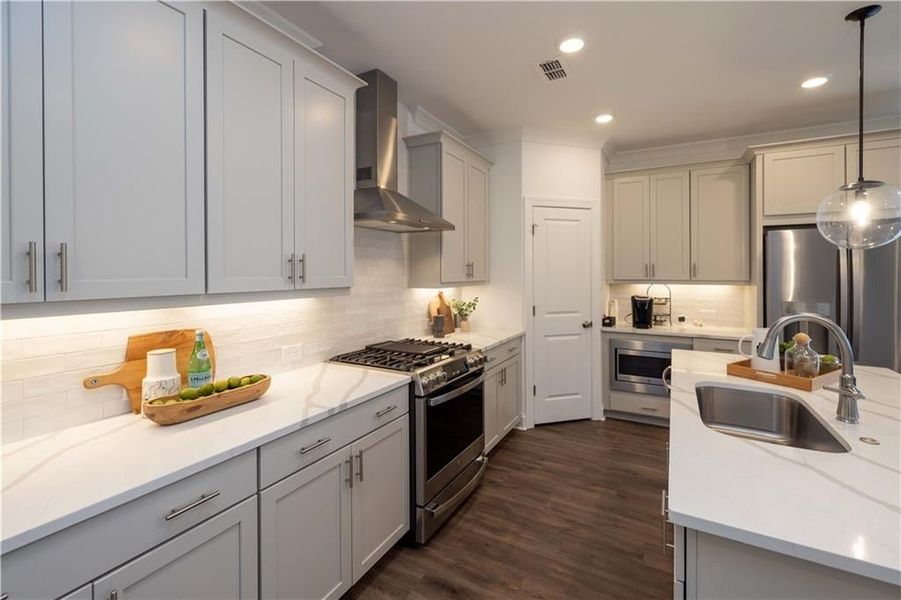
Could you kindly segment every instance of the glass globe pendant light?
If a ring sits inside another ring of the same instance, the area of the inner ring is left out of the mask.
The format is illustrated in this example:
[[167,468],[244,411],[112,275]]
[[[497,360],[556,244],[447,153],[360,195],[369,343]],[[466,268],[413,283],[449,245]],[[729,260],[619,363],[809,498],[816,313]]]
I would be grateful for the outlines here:
[[859,249],[875,248],[892,242],[901,236],[901,190],[887,183],[864,178],[863,120],[864,102],[864,38],[865,20],[881,11],[881,5],[873,4],[858,9],[846,15],[845,20],[860,22],[859,89],[859,117],[858,180],[842,186],[824,199],[818,208],[816,218],[818,230],[826,239],[840,248]]

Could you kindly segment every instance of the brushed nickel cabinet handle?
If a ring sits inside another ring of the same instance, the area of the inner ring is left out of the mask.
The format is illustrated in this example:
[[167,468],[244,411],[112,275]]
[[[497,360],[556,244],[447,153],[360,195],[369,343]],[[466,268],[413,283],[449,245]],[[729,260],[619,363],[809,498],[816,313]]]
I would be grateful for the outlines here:
[[295,278],[295,255],[296,254],[292,253],[287,260],[289,266],[288,275],[288,280],[293,282]]
[[692,265],[692,277],[697,277],[697,265],[698,264],[694,263]]
[[361,450],[357,455],[359,463],[359,470],[357,474],[361,483],[364,481],[364,476],[363,472],[364,468],[363,461],[363,451]]
[[118,590],[111,590],[108,596],[108,600],[118,600]]
[[305,454],[331,441],[331,437],[327,437],[319,439],[314,443],[312,445],[300,448],[299,453],[301,455]]
[[303,252],[298,260],[301,269],[300,278],[300,283],[306,283],[306,277],[307,265],[306,256]]
[[655,277],[656,267],[655,268],[655,263],[652,262],[651,265],[651,276],[654,277]]
[[348,477],[344,480],[348,483],[348,487],[352,490],[353,486],[354,475],[353,470],[353,457],[352,454],[349,458],[344,461],[348,466]]
[[667,542],[667,493],[665,489],[661,491],[661,506],[662,528],[662,539],[663,553],[666,554],[668,550],[674,549],[674,545]]
[[60,292],[68,292],[68,246],[66,242],[61,242],[59,251],[57,254],[60,260],[60,278],[58,281],[60,285]]
[[379,418],[391,412],[397,408],[397,405],[392,405],[384,409],[380,410],[375,413],[375,418]]
[[181,508],[172,509],[169,514],[165,516],[165,520],[169,521],[178,517],[212,500],[220,495],[220,490],[216,490],[210,493],[201,495],[199,499]]
[[[27,281],[29,293],[33,294],[37,292],[37,241],[30,241],[28,244],[28,249],[26,254],[28,258],[28,279]],[[0,596],[0,600],[4,600],[2,595]]]
[[644,269],[644,275],[646,278],[649,277],[649,265],[646,263],[645,262]]

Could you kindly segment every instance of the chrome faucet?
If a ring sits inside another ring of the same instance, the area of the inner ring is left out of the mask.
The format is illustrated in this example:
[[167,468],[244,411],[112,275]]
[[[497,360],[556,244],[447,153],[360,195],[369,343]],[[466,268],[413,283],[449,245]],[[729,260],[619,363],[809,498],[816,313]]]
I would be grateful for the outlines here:
[[758,356],[768,360],[773,358],[776,346],[780,339],[782,330],[789,324],[802,321],[818,323],[826,328],[836,340],[839,346],[842,373],[839,386],[824,386],[824,389],[839,393],[839,401],[836,413],[837,420],[856,425],[859,421],[859,412],[856,400],[866,398],[856,384],[856,379],[854,373],[853,351],[849,340],[843,330],[833,321],[820,315],[812,313],[800,313],[781,317],[771,325],[763,341],[758,345],[757,352]]

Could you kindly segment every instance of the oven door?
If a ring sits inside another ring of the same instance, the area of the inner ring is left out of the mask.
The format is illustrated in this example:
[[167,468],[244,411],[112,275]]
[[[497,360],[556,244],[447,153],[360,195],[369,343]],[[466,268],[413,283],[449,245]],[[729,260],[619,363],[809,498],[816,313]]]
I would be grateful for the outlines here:
[[424,506],[430,501],[473,461],[481,455],[484,449],[484,370],[480,369],[462,377],[451,385],[443,388],[432,395],[416,398],[416,501],[419,506]]

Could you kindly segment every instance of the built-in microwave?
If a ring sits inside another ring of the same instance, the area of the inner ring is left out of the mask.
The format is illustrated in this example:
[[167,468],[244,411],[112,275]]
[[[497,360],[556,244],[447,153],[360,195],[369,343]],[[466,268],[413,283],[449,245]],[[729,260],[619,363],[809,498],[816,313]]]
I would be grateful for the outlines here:
[[623,339],[614,338],[609,341],[611,362],[610,367],[610,388],[614,390],[663,396],[670,395],[662,380],[665,369],[671,365],[671,352],[675,349],[692,349],[692,342],[672,342],[668,341]]

